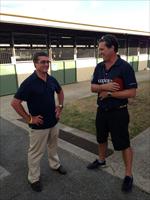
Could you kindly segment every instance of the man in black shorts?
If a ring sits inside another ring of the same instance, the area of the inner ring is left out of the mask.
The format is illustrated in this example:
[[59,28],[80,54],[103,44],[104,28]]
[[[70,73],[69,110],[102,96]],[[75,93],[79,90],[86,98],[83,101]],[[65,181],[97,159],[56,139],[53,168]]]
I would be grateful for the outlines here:
[[96,65],[91,84],[91,91],[97,93],[98,93],[97,103],[98,105],[96,118],[96,122],[97,140],[99,144],[99,159],[97,159],[92,163],[87,166],[88,169],[95,169],[106,164],[105,160],[106,156],[107,145],[108,135],[110,132],[113,145],[115,150],[122,151],[122,154],[125,165],[125,175],[122,186],[122,191],[131,191],[133,182],[132,169],[132,165],[133,153],[130,144],[128,128],[129,120],[129,116],[127,106],[128,102],[128,98],[135,97],[136,93],[137,84],[134,72],[130,64],[123,60],[117,55],[118,49],[118,42],[115,36],[111,35],[105,35],[100,39],[99,44],[99,50],[102,57],[104,61]]

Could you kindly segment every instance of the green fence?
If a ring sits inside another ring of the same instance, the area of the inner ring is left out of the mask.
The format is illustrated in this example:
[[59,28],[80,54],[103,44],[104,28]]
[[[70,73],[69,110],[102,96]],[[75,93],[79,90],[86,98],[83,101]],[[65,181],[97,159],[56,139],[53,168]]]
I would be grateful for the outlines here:
[[[71,60],[67,60],[65,61],[54,61],[52,64],[51,73],[58,81],[61,85],[68,84],[76,82],[76,65],[75,61]],[[0,96],[8,95],[13,94],[16,92],[18,87],[17,78],[15,67],[15,65],[9,64],[0,64]]]
[[16,91],[18,86],[17,85],[17,79],[15,70],[15,66],[10,64],[6,65],[7,64],[0,64],[0,96],[8,95],[10,94],[14,94]]
[[148,57],[147,68],[150,68],[150,49],[149,51]]
[[54,61],[52,64],[51,71],[51,75],[55,77],[61,85],[64,84],[64,65],[63,61]]
[[65,78],[65,82],[64,80],[65,84],[67,84],[76,82],[76,65],[75,61],[66,61],[64,62],[65,70],[65,74],[64,72]]
[[66,84],[68,84],[76,82],[76,65],[75,61],[71,60],[68,60],[64,61],[56,61],[52,62],[51,72],[52,76],[54,76],[58,81],[61,85]]
[[138,70],[139,60],[138,56],[128,56],[128,61],[133,68],[136,73]]

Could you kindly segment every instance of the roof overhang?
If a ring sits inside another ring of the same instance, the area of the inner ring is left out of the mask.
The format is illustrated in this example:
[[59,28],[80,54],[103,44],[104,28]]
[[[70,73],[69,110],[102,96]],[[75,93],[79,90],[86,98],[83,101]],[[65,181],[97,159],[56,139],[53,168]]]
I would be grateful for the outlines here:
[[45,19],[46,18],[41,18],[25,16],[17,15],[14,14],[0,13],[0,18],[1,22],[17,24],[29,25],[36,26],[49,27],[54,28],[69,29],[76,30],[89,31],[104,32],[111,33],[126,34],[135,35],[146,36],[150,36],[150,32],[136,30],[132,30],[126,29],[109,27],[101,26],[94,25],[88,24],[79,23],[62,21]]

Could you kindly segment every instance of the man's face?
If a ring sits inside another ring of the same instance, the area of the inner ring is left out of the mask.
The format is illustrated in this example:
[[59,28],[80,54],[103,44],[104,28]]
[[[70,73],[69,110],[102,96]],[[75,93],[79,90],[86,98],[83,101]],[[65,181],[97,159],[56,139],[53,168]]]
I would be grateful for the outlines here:
[[35,66],[37,70],[38,71],[42,73],[47,73],[49,68],[49,64],[52,62],[50,62],[48,57],[44,56],[39,56],[38,59],[37,63],[35,63]]
[[107,47],[105,42],[100,42],[99,45],[98,49],[99,49],[100,56],[102,57],[104,61],[109,61],[111,58],[113,54],[114,56],[114,47],[113,46],[110,48]]

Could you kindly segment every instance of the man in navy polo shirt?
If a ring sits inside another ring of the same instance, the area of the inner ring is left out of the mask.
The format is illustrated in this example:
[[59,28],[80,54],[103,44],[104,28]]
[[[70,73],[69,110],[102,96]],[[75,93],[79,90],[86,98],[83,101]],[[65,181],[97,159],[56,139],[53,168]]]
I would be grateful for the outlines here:
[[[50,63],[48,55],[44,52],[39,52],[34,55],[33,60],[35,68],[34,73],[30,75],[27,79],[24,80],[14,97],[11,103],[12,106],[20,116],[22,116],[29,125],[30,129],[29,136],[29,140],[30,142],[28,152],[28,169],[29,167],[28,176],[28,180],[33,190],[39,192],[42,190],[42,187],[40,179],[40,162],[42,157],[43,157],[46,146],[48,151],[48,159],[50,167],[61,174],[66,174],[66,170],[60,165],[60,161],[57,152],[57,141],[59,132],[57,127],[57,123],[60,117],[63,107],[64,95],[63,91],[61,87],[55,78],[49,75],[48,74],[49,65]],[[22,104],[23,100],[27,102],[28,111],[25,110]],[[54,97],[56,91],[58,99],[58,106],[55,105],[55,99]]]
[[117,55],[118,49],[118,42],[115,36],[111,35],[105,35],[100,39],[99,44],[99,50],[102,57],[103,61],[96,66],[91,84],[91,91],[97,93],[98,93],[97,103],[98,105],[96,119],[97,140],[99,144],[99,159],[97,159],[92,163],[87,166],[88,169],[95,169],[101,166],[105,166],[106,162],[105,160],[106,156],[107,145],[108,135],[110,132],[113,145],[115,150],[122,151],[122,154],[125,165],[125,175],[122,186],[122,191],[131,191],[132,187],[133,180],[132,171],[132,163],[133,155],[132,150],[130,144],[128,128],[129,120],[129,116],[127,106],[128,102],[128,98],[135,97],[136,93],[137,84],[134,72],[131,66],[127,62],[123,60]]

